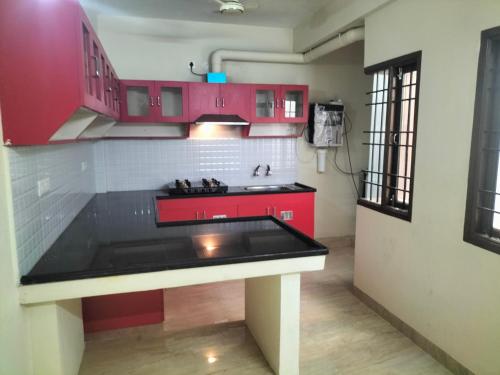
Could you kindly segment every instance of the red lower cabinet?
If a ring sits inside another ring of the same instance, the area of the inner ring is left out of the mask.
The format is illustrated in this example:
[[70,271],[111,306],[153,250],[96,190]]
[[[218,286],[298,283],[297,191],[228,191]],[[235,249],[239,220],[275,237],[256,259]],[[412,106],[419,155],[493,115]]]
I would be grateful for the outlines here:
[[84,332],[93,332],[109,330],[149,324],[161,323],[164,319],[164,311],[163,290],[156,290],[154,291],[128,293],[104,296],[91,297],[82,299],[82,308],[84,328]]
[[309,236],[314,238],[314,193],[309,191],[304,193],[284,194],[270,194],[248,195],[219,197],[167,199],[157,201],[159,222],[170,222],[196,220],[239,217],[266,216],[274,216]]
[[243,217],[271,215],[281,220],[312,238],[314,237],[314,193],[309,192],[305,193],[283,194],[239,196],[238,211],[238,216]]

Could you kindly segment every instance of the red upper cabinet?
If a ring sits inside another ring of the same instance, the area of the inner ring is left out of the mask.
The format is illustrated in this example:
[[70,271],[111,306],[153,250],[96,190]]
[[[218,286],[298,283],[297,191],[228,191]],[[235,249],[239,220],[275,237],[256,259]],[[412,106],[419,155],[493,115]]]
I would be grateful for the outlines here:
[[143,122],[152,123],[159,122],[182,123],[188,121],[188,83],[184,82],[166,81],[121,80],[121,122]]
[[280,117],[278,109],[280,90],[280,86],[277,85],[254,84],[256,85],[252,85],[251,96],[251,117],[250,115],[251,122],[262,123],[275,123],[279,122]]
[[83,106],[115,119],[119,118],[119,98],[116,86],[118,79],[108,57],[105,52],[84,11],[80,7],[79,12],[78,34],[80,41],[80,49],[79,74]]
[[189,122],[195,122],[201,115],[208,114],[219,114],[221,106],[220,89],[219,84],[205,83],[189,83]]
[[244,84],[225,84],[203,83],[189,83],[189,122],[195,122],[201,115],[210,114],[218,114],[237,115],[248,121],[250,117],[250,85]]
[[237,115],[250,122],[250,102],[251,94],[250,90],[251,86],[246,84],[220,84],[220,106],[221,104],[220,114]]
[[[75,140],[94,119],[96,115],[103,115],[109,118],[117,118],[118,112],[105,103],[102,64],[103,59],[110,72],[114,71],[82,8],[77,0],[53,1],[25,0],[1,0],[0,5],[0,48],[2,55],[10,57],[0,59],[0,104],[2,113],[3,143],[11,145],[36,145],[47,144],[53,141]],[[64,127],[69,124],[65,131],[59,132]]]
[[156,81],[156,103],[159,107],[159,121],[164,122],[181,123],[188,122],[189,110],[188,83],[186,82],[160,81]]
[[308,87],[303,85],[267,85],[257,84],[252,86],[251,95],[251,121],[255,123],[306,123],[308,119]]
[[281,122],[292,123],[306,123],[308,120],[308,87],[301,85],[281,85],[280,90],[280,97],[278,101],[280,118]]
[[125,80],[120,81],[121,103],[121,121],[126,122],[154,122],[158,119],[159,107],[156,98],[155,85],[155,81]]

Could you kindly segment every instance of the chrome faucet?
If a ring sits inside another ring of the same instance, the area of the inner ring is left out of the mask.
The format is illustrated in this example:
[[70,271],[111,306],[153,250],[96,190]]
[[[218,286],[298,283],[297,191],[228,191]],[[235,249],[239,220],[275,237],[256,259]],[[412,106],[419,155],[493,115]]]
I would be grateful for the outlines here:
[[271,168],[269,164],[267,164],[266,173],[265,175],[267,176],[271,176],[272,175]]
[[255,176],[255,177],[260,175],[260,170],[261,166],[260,164],[254,169],[253,176]]

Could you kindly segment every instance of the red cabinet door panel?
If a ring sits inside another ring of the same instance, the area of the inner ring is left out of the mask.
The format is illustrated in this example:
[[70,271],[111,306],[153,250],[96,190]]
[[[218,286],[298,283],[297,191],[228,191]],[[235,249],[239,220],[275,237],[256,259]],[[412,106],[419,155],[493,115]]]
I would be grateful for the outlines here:
[[84,327],[84,332],[95,332],[142,325],[161,323],[164,319],[163,290],[155,290],[153,291],[139,292],[82,298],[82,311]]
[[243,199],[243,202],[238,205],[238,217],[267,216],[271,215],[270,206],[266,203],[257,203],[259,202],[245,203]]
[[202,83],[189,83],[188,87],[189,107],[189,122],[195,122],[202,114],[219,114],[221,106],[220,91],[220,84]]
[[200,219],[198,210],[194,209],[183,209],[174,208],[170,209],[163,209],[158,211],[159,217],[160,222],[168,222],[185,221],[196,220]]
[[122,80],[120,89],[121,99],[121,121],[126,122],[153,122],[157,121],[159,108],[155,99],[156,97],[155,82],[153,81],[129,80]]
[[273,214],[275,217],[311,237],[314,237],[314,193],[298,193],[296,194],[278,194],[271,198],[273,205]]
[[224,205],[220,206],[218,205],[216,206],[209,206],[203,208],[203,219],[216,219],[231,218],[238,217],[238,211],[236,205]]
[[279,108],[279,114],[280,122],[289,123],[306,123],[308,120],[308,111],[309,107],[308,102],[308,87],[303,85],[281,85],[280,90],[279,99],[277,104]]
[[221,113],[229,115],[238,115],[244,119],[250,121],[251,85],[245,84],[220,84],[220,95],[221,99],[220,103],[221,107]]
[[253,84],[251,90],[251,112],[250,116],[251,122],[258,123],[278,123],[280,119],[278,103],[279,105],[280,85]]
[[159,116],[158,121],[163,122],[181,123],[188,122],[189,116],[189,109],[188,82],[162,81],[157,81],[155,93],[156,94],[155,101],[156,105],[159,106],[158,112]]

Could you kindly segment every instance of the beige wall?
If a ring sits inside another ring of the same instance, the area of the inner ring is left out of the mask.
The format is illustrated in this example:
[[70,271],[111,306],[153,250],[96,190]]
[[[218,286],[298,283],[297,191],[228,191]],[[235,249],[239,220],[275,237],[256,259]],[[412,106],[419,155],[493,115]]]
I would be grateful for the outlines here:
[[[106,16],[100,15],[97,21],[98,34],[120,78],[198,81],[201,79],[190,74],[188,65],[190,61],[195,62],[195,70],[205,72],[211,52],[219,48],[288,52],[292,52],[293,46],[292,30],[288,29],[194,22]],[[311,100],[327,100],[337,96],[344,99],[354,124],[351,140],[356,168],[360,169],[360,162],[365,163],[364,149],[359,146],[361,130],[368,125],[367,112],[363,104],[365,91],[369,83],[363,73],[363,43],[341,50],[310,65],[301,65],[231,62],[224,63],[223,68],[232,82],[251,82],[309,84]],[[309,161],[299,164],[298,175],[299,181],[318,187],[317,201],[316,232],[318,237],[350,235],[354,233],[355,198],[350,180],[334,171],[329,161],[328,172],[322,175],[317,175],[313,151],[299,140],[299,160]],[[339,159],[342,163],[345,151],[344,147],[340,152]]]
[[[27,375],[32,372],[31,365],[30,348],[28,336],[28,327],[25,310],[19,305],[17,286],[19,279],[14,239],[12,204],[7,158],[7,151],[4,146],[0,146],[0,375]],[[0,125],[0,139],[2,130]]]
[[477,374],[500,374],[500,256],[462,241],[468,169],[480,35],[481,30],[500,25],[500,2],[493,0],[472,1],[468,0],[398,0],[366,18],[365,66],[419,50],[423,50],[414,194],[413,219],[410,223],[390,217],[362,207],[357,210],[355,268],[355,285]]
[[379,8],[394,0],[330,0],[327,6],[319,10],[311,17],[305,20],[295,27],[293,31],[294,38],[293,43],[295,52],[303,52],[314,47],[323,42],[350,28],[362,25],[364,17]]

